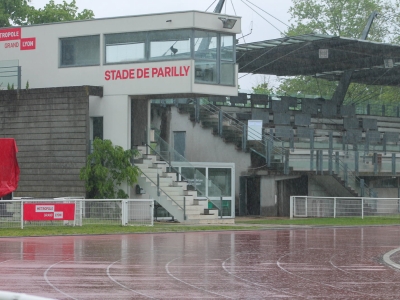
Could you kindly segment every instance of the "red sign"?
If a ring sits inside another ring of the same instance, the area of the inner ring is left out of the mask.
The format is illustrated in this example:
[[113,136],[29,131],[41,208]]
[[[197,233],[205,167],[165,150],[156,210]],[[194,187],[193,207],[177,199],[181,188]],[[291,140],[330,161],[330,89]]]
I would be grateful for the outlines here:
[[20,50],[32,50],[36,49],[36,38],[22,38],[20,44]]
[[59,220],[57,221],[70,220],[75,220],[75,203],[69,203],[66,204],[62,203],[34,203],[36,204],[28,203],[24,203],[23,221],[52,221]]
[[0,41],[21,40],[21,28],[12,28],[10,29],[6,29],[0,30]]
[[142,68],[137,68],[118,70],[105,70],[105,81],[114,80],[119,80],[149,78],[154,78],[177,77],[187,77],[189,74],[190,66],[173,66],[169,67],[164,67]]

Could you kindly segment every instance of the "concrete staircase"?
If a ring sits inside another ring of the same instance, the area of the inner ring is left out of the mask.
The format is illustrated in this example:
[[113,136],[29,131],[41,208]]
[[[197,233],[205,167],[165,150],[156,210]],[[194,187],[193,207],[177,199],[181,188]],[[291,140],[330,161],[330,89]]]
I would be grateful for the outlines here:
[[[168,172],[166,162],[158,160],[158,156],[151,154],[146,154],[146,146],[139,146],[138,148],[140,155],[133,163],[142,170],[142,174],[138,179],[138,183],[148,196],[156,201],[173,216],[179,223],[192,224],[234,224],[234,218],[221,218],[218,214],[218,209],[208,209],[207,201],[203,198],[199,198],[196,191],[187,189],[187,182],[183,181],[177,181],[177,174],[174,172]],[[157,175],[159,175],[159,189],[157,186]]]

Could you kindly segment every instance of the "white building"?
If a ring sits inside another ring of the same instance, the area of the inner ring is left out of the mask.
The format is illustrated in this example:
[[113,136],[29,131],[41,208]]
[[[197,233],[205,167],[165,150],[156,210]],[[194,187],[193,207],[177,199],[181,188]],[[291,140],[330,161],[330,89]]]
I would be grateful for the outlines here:
[[[144,99],[202,95],[237,95],[237,66],[235,62],[235,35],[241,31],[240,17],[226,16],[218,14],[193,11],[182,12],[100,19],[22,27],[14,27],[0,30],[0,56],[3,61],[13,61],[22,68],[21,84],[23,88],[28,83],[30,88],[40,88],[87,85],[103,87],[104,94],[102,98],[94,97],[90,100],[90,117],[103,117],[103,137],[127,149],[133,144],[132,121],[135,117],[132,107],[136,100]],[[234,19],[233,28],[227,28],[225,19]],[[147,125],[141,124],[140,128],[134,128],[133,130],[143,131]]]

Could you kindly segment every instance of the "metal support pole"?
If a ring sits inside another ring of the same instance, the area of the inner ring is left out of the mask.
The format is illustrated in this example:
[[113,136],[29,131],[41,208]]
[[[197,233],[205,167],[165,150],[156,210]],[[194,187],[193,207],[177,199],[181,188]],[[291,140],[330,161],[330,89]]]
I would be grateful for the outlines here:
[[367,115],[370,115],[371,113],[371,109],[370,104],[367,104]]
[[347,188],[348,184],[348,166],[346,162],[344,165],[344,177],[345,185]]
[[220,200],[220,216],[221,220],[223,216],[223,204],[222,203],[223,199],[221,195]]
[[314,150],[312,149],[310,149],[310,171],[313,171],[314,165],[313,167],[314,159]]
[[383,138],[383,151],[386,156],[387,146],[387,138],[386,133],[384,133]]
[[385,111],[386,113],[385,107],[386,109],[385,105],[382,105],[382,116],[385,116]]
[[289,175],[289,151],[287,148],[285,151],[284,171],[284,174],[287,175]]
[[245,152],[247,151],[247,127],[244,123],[242,131],[242,151]]
[[335,170],[337,175],[339,175],[339,163],[340,159],[339,157],[339,153],[337,150],[335,153]]
[[342,150],[344,151],[346,149],[345,144],[346,146],[346,141],[347,139],[346,134],[347,133],[343,132],[342,137]]
[[328,159],[328,167],[329,175],[332,175],[333,171],[333,132],[329,132],[329,142]]
[[320,169],[320,160],[319,158],[320,154],[320,150],[316,150],[316,174],[317,176]]
[[222,137],[223,131],[223,112],[224,111],[220,110],[219,111],[218,117],[219,115],[218,122],[218,133],[220,137]]
[[160,176],[157,172],[157,196],[160,197]]
[[22,77],[21,66],[18,66],[18,81],[17,85],[18,85],[17,89],[20,90],[21,88],[21,79]]
[[394,175],[395,177],[396,173],[396,154],[394,153],[392,153],[392,175]]
[[292,150],[293,152],[294,150],[294,133],[292,128],[290,131],[290,140],[289,138],[290,147]]
[[195,122],[198,123],[200,122],[200,99],[196,98],[195,99]]
[[185,201],[183,202],[184,208],[184,220],[186,221],[187,220],[186,211],[186,198],[185,196],[183,200]]
[[378,159],[377,161],[378,156],[377,153],[373,153],[374,169],[374,175],[377,175],[378,171]]
[[359,174],[359,152],[357,151],[355,151],[355,172],[358,177]]
[[365,183],[364,179],[360,179],[360,193],[361,197],[364,197],[365,195]]

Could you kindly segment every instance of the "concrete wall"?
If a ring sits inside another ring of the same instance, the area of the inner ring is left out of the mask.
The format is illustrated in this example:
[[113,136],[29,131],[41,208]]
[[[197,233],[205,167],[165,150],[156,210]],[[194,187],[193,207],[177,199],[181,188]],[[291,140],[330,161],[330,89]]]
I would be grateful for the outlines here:
[[[214,136],[211,131],[211,128],[206,130],[198,124],[194,123],[189,120],[189,114],[180,114],[175,107],[171,107],[170,115],[165,119],[169,121],[170,126],[168,136],[173,137],[173,131],[186,131],[186,157],[189,161],[198,162],[218,162],[235,163],[235,201],[237,208],[239,204],[239,176],[248,174],[248,168],[251,166],[250,155],[241,151],[236,150],[233,144],[226,143],[218,136]],[[169,142],[173,146],[172,141]]]
[[0,91],[0,137],[11,138],[15,139],[19,150],[17,158],[21,170],[19,186],[13,196],[19,197],[25,196],[38,197],[85,196],[84,182],[79,179],[79,171],[86,163],[88,148],[89,131],[88,126],[89,97],[90,91],[84,87],[67,87],[63,88],[35,89],[16,91]]

